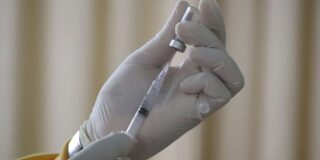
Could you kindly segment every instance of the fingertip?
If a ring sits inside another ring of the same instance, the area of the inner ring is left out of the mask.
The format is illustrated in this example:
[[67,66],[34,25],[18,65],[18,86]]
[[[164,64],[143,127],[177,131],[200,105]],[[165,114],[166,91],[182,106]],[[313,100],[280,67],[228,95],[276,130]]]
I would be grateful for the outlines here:
[[236,82],[231,83],[227,83],[227,85],[230,89],[232,94],[232,96],[236,95],[239,91],[243,89],[245,85],[245,80],[243,74],[241,73],[239,80]]
[[221,8],[217,2],[217,1],[206,0],[202,0],[199,5],[200,11],[200,16],[202,20],[202,23],[210,28],[215,32],[216,32],[219,37],[224,44],[225,44],[226,39],[225,26],[222,13]]
[[176,35],[180,40],[189,45],[199,46],[202,45],[207,45],[207,43],[210,43],[208,39],[209,38],[203,35],[206,33],[207,33],[202,27],[201,29],[201,25],[195,22],[191,21],[182,21],[184,22],[179,22],[176,26],[175,31],[176,29]]
[[189,33],[188,25],[187,24],[191,22],[184,21],[182,22],[180,22],[176,24],[175,30],[177,38],[183,41],[183,42],[187,42],[186,38],[190,36],[187,36],[188,32]]
[[210,13],[207,15],[212,15],[210,16],[208,16],[212,18],[212,16],[218,16],[222,16],[221,8],[217,1],[215,0],[201,0],[199,4],[199,7],[201,16],[205,16],[206,14],[203,13]]
[[222,84],[224,83],[220,83],[220,88],[214,88],[208,87],[204,88],[204,93],[213,99],[217,102],[222,103],[220,104],[225,104],[229,102],[230,101],[232,97],[232,93],[229,90],[225,85]]
[[190,83],[190,77],[185,78],[181,83],[180,81],[179,89],[185,93],[189,93],[188,88],[188,87]]

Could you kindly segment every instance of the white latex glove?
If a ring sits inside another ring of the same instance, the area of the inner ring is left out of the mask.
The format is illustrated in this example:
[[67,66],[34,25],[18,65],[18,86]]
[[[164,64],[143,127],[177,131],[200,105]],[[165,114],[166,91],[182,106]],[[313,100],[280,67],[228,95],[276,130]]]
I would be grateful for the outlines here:
[[[120,157],[124,157],[130,152],[131,148],[136,142],[136,140],[125,133],[123,132],[120,132],[116,133],[111,133],[109,134],[105,137],[87,145],[85,148],[70,158],[70,160],[115,160],[115,159]],[[129,160],[126,158],[122,158],[120,159],[116,159],[119,160]]]
[[[80,133],[80,141],[86,147],[87,144],[100,139],[112,132],[117,132],[126,129],[139,106],[150,85],[165,63],[173,56],[176,51],[169,46],[169,41],[175,37],[175,31],[180,39],[190,45],[194,46],[187,55],[186,60],[178,67],[171,67],[163,88],[158,97],[157,102],[153,109],[150,113],[136,138],[138,142],[133,148],[128,157],[134,160],[146,159],[161,151],[185,133],[200,123],[199,114],[197,106],[199,93],[204,92],[210,105],[210,112],[202,117],[206,117],[226,104],[244,85],[244,79],[237,65],[227,53],[225,49],[225,33],[223,19],[218,4],[213,0],[202,0],[200,3],[201,25],[193,22],[179,22],[185,10],[188,6],[188,2],[180,1],[175,8],[167,23],[159,33],[142,47],[130,55],[126,59],[117,69],[107,81],[102,88],[98,96],[92,112],[89,119],[81,126]],[[210,69],[202,73],[202,67]]]

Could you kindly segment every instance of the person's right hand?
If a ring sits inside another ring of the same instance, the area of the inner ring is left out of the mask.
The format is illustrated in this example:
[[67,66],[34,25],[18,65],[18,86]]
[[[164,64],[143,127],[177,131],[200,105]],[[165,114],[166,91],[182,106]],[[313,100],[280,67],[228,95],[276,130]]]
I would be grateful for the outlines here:
[[[125,60],[117,69],[102,87],[95,104],[89,119],[81,126],[80,133],[80,141],[85,146],[104,137],[110,133],[125,130],[128,126],[139,106],[150,85],[160,71],[162,66],[177,52],[169,46],[170,40],[177,36],[191,47],[186,59],[177,67],[171,67],[169,73],[159,96],[153,109],[150,113],[136,138],[138,142],[128,156],[133,159],[146,159],[159,152],[185,133],[200,123],[199,112],[197,107],[200,93],[204,93],[206,96],[210,105],[210,112],[202,116],[205,118],[226,104],[244,85],[244,80],[240,70],[237,65],[227,53],[225,49],[225,30],[222,15],[219,7],[215,0],[201,0],[200,3],[201,24],[193,22],[179,22],[185,10],[188,6],[187,2],[183,1],[179,1],[168,21],[159,33],[143,46],[126,58]],[[202,71],[201,68],[208,68],[208,71]]]

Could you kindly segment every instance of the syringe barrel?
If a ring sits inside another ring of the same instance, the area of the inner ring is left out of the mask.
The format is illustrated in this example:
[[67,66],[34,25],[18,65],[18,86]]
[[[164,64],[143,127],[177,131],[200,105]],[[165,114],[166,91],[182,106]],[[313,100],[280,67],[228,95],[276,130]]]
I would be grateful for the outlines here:
[[136,136],[138,133],[140,129],[143,124],[145,119],[146,119],[146,116],[145,116],[139,112],[136,112],[135,117],[134,115],[133,119],[129,125],[126,131],[127,133],[133,137],[137,137]]

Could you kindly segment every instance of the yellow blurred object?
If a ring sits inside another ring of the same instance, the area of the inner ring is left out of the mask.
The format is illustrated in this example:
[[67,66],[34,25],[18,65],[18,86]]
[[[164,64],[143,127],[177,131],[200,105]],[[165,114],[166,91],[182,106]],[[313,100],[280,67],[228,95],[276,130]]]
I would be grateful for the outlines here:
[[35,154],[20,158],[17,160],[67,160],[69,158],[68,153],[68,145],[69,141],[66,143],[65,143],[60,154],[52,154],[54,153],[50,154]]

